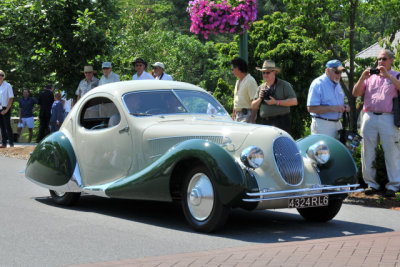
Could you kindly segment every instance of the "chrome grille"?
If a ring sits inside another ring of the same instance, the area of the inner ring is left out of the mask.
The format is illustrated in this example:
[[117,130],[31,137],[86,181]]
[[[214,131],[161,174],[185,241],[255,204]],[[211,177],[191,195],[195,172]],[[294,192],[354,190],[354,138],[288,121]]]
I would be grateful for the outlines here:
[[282,178],[287,184],[292,185],[297,185],[301,183],[303,179],[304,170],[302,157],[298,148],[296,144],[293,140],[289,138],[284,136],[280,136],[274,140],[273,146],[273,150],[275,162],[279,172]]

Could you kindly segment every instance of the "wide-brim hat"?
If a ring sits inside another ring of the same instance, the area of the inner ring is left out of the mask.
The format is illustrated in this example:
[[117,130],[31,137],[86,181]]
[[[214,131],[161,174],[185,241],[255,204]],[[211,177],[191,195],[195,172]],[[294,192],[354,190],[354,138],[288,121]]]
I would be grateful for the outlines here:
[[88,66],[84,66],[84,71],[83,69],[84,74],[86,72],[91,72],[96,73],[96,72],[91,65],[86,65]]
[[278,73],[281,72],[281,68],[276,66],[275,62],[271,60],[266,60],[265,62],[264,60],[263,66],[261,68],[257,67],[255,68],[259,71],[269,70],[272,71],[274,70],[278,72]]
[[135,65],[138,63],[140,63],[144,64],[147,69],[147,62],[145,61],[141,58],[136,58],[132,64]]

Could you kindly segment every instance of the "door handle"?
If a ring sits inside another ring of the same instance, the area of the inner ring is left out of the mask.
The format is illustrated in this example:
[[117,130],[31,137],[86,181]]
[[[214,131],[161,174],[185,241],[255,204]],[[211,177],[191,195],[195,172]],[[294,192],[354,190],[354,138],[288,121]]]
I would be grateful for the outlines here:
[[119,130],[120,135],[121,134],[125,132],[129,132],[129,126],[124,127],[123,129]]

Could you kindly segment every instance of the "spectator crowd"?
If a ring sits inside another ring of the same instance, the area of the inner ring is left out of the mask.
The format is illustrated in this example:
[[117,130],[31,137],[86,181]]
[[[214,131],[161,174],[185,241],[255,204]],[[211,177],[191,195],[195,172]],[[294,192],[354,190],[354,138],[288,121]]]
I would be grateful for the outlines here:
[[[382,189],[376,180],[376,169],[372,166],[376,156],[376,148],[380,140],[384,151],[386,167],[389,181],[386,185],[385,196],[393,198],[400,189],[400,139],[398,127],[394,125],[392,99],[398,96],[400,88],[400,73],[392,69],[394,55],[391,51],[384,49],[378,55],[376,69],[367,68],[362,74],[352,91],[354,97],[364,96],[364,102],[361,127],[362,145],[361,154],[363,178],[368,187],[364,194],[371,195],[379,193]],[[273,60],[265,60],[262,66],[255,69],[261,72],[263,82],[260,86],[249,73],[249,68],[246,61],[240,58],[236,58],[231,61],[233,75],[237,78],[234,90],[233,108],[232,119],[239,122],[250,123],[258,123],[277,127],[291,134],[291,112],[290,107],[298,105],[295,89],[290,83],[278,77],[282,70]],[[80,81],[73,97],[64,92],[54,92],[54,86],[50,84],[44,87],[37,99],[31,96],[28,89],[23,89],[23,96],[19,101],[19,119],[17,131],[20,136],[23,128],[27,127],[29,132],[28,142],[32,142],[34,123],[33,111],[39,108],[39,130],[37,142],[39,142],[47,135],[58,130],[74,104],[74,99],[78,100],[89,91],[100,85],[121,81],[118,75],[113,72],[111,62],[102,62],[102,69],[103,74],[99,80],[95,76],[96,71],[90,66],[83,66],[84,79]],[[324,134],[338,139],[339,131],[343,129],[341,121],[343,114],[350,111],[349,105],[345,103],[345,95],[340,84],[341,75],[345,68],[339,60],[333,59],[326,63],[325,73],[313,80],[309,88],[306,106],[311,118],[310,134]],[[5,79],[5,72],[0,69],[0,122],[2,142],[0,148],[14,147],[14,138],[10,123],[11,109],[14,97],[12,87]],[[133,63],[136,73],[132,76],[132,80],[154,79],[159,80],[174,80],[165,71],[165,65],[161,62],[156,62],[151,65],[153,71],[147,72],[147,62],[141,58],[137,58]]]

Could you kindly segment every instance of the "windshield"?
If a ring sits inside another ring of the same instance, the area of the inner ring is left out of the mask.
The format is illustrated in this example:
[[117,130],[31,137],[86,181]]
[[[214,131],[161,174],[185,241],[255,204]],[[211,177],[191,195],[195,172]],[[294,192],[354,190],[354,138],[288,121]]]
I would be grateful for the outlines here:
[[132,92],[124,95],[123,100],[130,114],[136,116],[149,116],[163,114],[174,114],[189,113],[215,115],[228,115],[224,108],[209,94],[205,92],[186,90],[155,90],[153,91],[142,91]]

